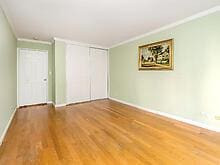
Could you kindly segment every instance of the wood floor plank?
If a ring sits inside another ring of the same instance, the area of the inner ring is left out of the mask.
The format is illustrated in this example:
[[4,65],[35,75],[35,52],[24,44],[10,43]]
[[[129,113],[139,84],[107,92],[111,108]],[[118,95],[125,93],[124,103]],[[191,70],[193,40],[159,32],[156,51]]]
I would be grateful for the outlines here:
[[216,165],[220,164],[220,134],[157,115],[140,110],[136,108],[107,99],[103,100],[71,105],[55,109],[52,105],[43,105],[19,108],[8,131],[4,142],[0,149],[0,165],[96,165],[186,165]]

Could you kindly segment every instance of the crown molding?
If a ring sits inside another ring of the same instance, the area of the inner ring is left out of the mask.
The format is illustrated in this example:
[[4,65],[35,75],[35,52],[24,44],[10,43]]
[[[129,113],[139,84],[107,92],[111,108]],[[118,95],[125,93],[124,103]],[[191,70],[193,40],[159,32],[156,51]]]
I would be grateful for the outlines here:
[[167,25],[163,26],[162,27],[146,33],[129,39],[118,43],[112,46],[111,45],[109,49],[125,44],[142,38],[145,37],[149,36],[153,34],[159,33],[160,32],[177,26],[191,21],[205,16],[216,12],[219,11],[220,11],[220,5],[215,7],[214,7],[207,10],[203,11],[191,16],[187,17],[183,19]]
[[21,41],[27,42],[38,43],[51,45],[53,43],[46,41],[35,40],[29,39],[19,38],[16,40]]
[[56,37],[52,38],[55,40],[53,41],[59,41],[63,42],[67,44],[71,44],[80,46],[94,48],[107,50],[110,48],[106,47],[105,47],[98,45],[91,44],[85,43],[80,42],[76,41],[69,40]]

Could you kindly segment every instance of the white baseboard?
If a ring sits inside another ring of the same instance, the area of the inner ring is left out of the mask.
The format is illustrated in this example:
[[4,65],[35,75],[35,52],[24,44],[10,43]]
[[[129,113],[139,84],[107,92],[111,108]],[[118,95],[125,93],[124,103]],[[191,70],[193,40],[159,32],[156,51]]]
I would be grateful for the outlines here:
[[47,104],[54,104],[53,101],[48,101]]
[[56,104],[52,101],[48,101],[47,104],[51,104],[55,107],[57,108],[58,107],[62,107],[67,105],[65,104]]
[[66,106],[66,104],[54,104],[54,106],[55,108],[62,107]]
[[205,124],[195,121],[174,115],[168,113],[155,110],[153,110],[140,106],[120,100],[115,98],[109,97],[109,99],[119,102],[123,104],[125,104],[142,110],[153,113],[159,115],[163,116],[179,121],[192,125],[202,128],[213,131],[218,132],[220,132],[220,128],[219,128]]
[[3,142],[7,132],[10,126],[15,114],[17,110],[17,108],[15,108],[15,109],[11,115],[9,120],[0,138],[0,146],[1,146]]

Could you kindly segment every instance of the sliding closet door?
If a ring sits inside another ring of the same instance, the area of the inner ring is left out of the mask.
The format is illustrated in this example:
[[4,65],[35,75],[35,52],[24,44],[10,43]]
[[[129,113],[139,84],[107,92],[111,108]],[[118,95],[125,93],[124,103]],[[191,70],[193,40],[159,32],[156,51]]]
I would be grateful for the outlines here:
[[99,49],[91,48],[90,51],[91,70],[91,100],[93,100],[107,98],[107,65],[107,52],[108,51]]
[[67,89],[67,102],[68,104],[80,102],[89,101],[90,99],[90,69],[89,52],[89,48],[87,47],[78,46],[74,45],[67,45],[66,52],[66,69]]

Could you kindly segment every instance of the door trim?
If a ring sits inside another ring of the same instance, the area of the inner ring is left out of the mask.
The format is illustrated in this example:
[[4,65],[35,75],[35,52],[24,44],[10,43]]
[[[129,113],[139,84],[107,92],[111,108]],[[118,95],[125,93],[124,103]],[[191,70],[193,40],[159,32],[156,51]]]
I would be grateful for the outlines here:
[[[17,107],[20,107],[21,106],[19,102],[20,95],[19,84],[20,77],[19,72],[19,68],[20,54],[20,50],[25,50],[36,51],[45,52],[47,53],[46,57],[47,55],[46,60],[46,65],[47,63],[46,68],[47,72],[46,77],[47,75],[46,89],[47,93],[46,91],[46,99],[45,103],[49,102],[48,101],[48,91],[49,93],[48,88],[49,90],[48,85],[49,81],[48,70],[48,61],[49,63],[48,58],[48,50],[33,49],[29,48],[17,48]],[[31,104],[33,105],[36,103]]]

